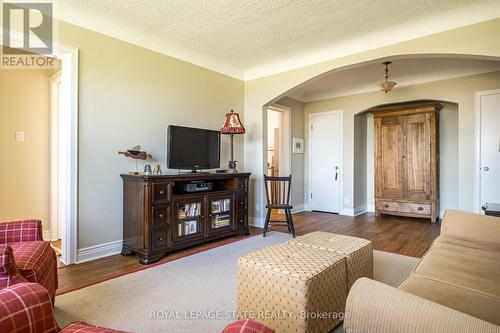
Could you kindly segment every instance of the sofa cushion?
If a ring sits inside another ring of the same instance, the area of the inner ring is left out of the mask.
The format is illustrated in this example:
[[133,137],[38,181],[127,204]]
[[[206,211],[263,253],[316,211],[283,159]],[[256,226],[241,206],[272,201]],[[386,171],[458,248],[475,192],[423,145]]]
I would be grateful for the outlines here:
[[497,310],[500,309],[500,298],[477,292],[473,290],[467,289],[443,282],[412,274],[410,277],[400,284],[398,288],[405,291],[456,310],[495,324],[500,326],[500,317]]
[[429,250],[416,267],[413,274],[448,283],[456,286],[465,288],[496,297],[500,297],[500,261],[485,257],[470,254],[465,250],[449,250],[434,246]]
[[500,244],[488,242],[477,241],[461,237],[443,235],[435,239],[432,246],[434,248],[439,248],[457,252],[469,255],[488,258],[496,260],[500,260]]
[[47,289],[52,297],[55,295],[55,291],[57,288],[57,257],[49,242],[43,241],[36,241],[30,242],[11,243],[10,245],[14,253],[15,262],[18,269],[22,276],[30,282],[38,283]]

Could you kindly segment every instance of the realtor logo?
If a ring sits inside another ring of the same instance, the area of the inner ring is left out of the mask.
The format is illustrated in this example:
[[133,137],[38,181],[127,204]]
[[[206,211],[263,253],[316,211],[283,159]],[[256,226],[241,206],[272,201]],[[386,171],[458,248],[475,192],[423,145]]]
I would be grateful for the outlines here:
[[51,69],[55,67],[57,63],[55,57],[51,57],[53,50],[53,36],[52,3],[3,3],[2,8],[3,27],[2,50],[0,69]]
[[[3,40],[3,54],[24,54],[28,53],[43,54],[51,54],[53,46],[52,39],[53,30],[52,13],[52,3],[3,3],[3,27],[4,31]],[[14,40],[12,31],[17,31],[23,33],[22,41]]]

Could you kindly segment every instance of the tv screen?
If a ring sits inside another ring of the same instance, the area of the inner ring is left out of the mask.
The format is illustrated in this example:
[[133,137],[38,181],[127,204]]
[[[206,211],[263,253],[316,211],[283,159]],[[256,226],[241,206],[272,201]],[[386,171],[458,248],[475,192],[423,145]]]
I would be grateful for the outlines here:
[[169,169],[187,169],[191,170],[204,169],[212,169],[220,167],[220,132],[218,131],[169,125],[168,130],[168,139],[167,164]]

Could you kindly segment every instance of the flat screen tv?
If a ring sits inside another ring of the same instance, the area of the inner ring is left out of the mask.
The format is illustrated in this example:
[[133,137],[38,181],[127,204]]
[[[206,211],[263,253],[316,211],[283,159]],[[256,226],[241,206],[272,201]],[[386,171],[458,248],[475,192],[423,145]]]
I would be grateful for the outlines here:
[[170,125],[168,128],[167,141],[167,164],[169,169],[191,170],[194,171],[202,169],[212,169],[220,167],[220,131]]

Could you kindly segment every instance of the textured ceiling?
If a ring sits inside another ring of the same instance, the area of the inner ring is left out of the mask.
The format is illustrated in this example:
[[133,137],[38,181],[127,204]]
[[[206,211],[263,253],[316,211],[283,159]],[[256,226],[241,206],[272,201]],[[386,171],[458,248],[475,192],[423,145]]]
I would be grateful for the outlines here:
[[390,44],[495,18],[500,16],[500,1],[496,0],[279,0],[153,0],[146,1],[131,0],[53,0],[55,16],[65,21],[184,60],[241,79],[251,79]]
[[[394,59],[390,67],[390,79],[397,82],[394,90],[400,87],[458,77],[495,71],[500,71],[500,61],[450,58],[422,58],[418,59]],[[377,63],[367,65],[338,72],[333,72],[311,81],[305,84],[287,95],[293,98],[305,102],[308,102],[330,98],[350,95],[378,90],[377,83],[384,78],[384,65]]]

